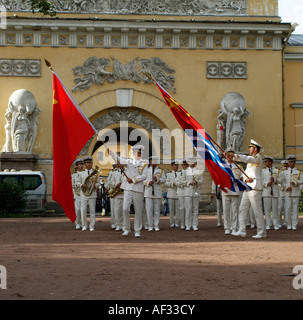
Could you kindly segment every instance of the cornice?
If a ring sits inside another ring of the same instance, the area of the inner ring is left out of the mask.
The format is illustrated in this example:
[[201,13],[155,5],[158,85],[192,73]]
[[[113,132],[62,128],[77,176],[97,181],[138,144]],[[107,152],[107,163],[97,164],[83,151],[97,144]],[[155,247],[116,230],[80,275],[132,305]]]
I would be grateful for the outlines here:
[[[7,29],[0,32],[0,46],[50,46],[55,47],[59,46],[72,47],[107,47],[136,48],[213,49],[258,49],[281,50],[283,39],[288,35],[290,24],[275,23],[271,22],[265,23],[222,21],[160,21],[124,20],[108,19],[104,20],[87,18],[83,19],[46,19],[11,17],[7,19]],[[48,36],[52,40],[46,41]]]

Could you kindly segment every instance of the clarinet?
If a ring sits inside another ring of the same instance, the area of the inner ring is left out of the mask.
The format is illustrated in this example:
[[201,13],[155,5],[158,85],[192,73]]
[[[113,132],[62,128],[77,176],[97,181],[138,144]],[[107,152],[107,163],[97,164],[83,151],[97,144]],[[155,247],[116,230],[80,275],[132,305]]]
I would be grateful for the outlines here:
[[152,182],[153,180],[152,189],[152,196],[154,196],[154,180],[153,179],[155,167],[152,167]]
[[[272,184],[271,185],[271,196],[273,196],[273,185],[272,187],[273,182],[271,179]],[[271,178],[273,178],[273,170],[271,166],[270,170],[271,174]]]

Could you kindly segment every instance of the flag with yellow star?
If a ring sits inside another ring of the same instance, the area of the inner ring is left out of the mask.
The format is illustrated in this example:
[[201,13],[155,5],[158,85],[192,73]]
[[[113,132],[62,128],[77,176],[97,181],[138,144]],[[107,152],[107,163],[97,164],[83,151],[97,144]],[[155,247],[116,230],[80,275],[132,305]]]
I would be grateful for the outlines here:
[[89,139],[97,132],[79,106],[53,70],[53,176],[52,199],[61,205],[65,213],[73,223],[76,218],[71,180],[71,167],[75,159]]
[[175,100],[167,92],[158,82],[153,79],[173,115],[192,143],[200,158],[204,160],[207,168],[215,184],[221,187],[222,190],[226,192],[226,188],[234,192],[248,190],[252,189],[248,185],[234,177],[233,172],[230,167],[220,156],[217,150],[213,145],[211,137],[197,121]]

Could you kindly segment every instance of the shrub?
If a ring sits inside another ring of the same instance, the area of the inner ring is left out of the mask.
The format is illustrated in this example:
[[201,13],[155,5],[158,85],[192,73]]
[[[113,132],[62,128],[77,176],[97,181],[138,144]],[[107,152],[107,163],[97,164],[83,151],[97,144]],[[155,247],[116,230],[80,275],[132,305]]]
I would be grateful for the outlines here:
[[26,190],[15,182],[3,181],[0,185],[0,214],[19,213],[23,211],[26,207],[27,205],[26,196]]

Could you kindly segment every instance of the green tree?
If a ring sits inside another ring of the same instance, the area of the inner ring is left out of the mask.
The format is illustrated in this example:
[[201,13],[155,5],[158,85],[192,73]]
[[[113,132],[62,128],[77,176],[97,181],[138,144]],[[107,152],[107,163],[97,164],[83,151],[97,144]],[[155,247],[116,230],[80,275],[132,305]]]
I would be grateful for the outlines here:
[[27,0],[28,3],[31,7],[32,13],[39,12],[43,14],[44,15],[48,15],[52,17],[56,16],[57,13],[56,12],[54,8],[54,6],[52,2],[45,0]]
[[20,213],[27,207],[26,192],[25,187],[18,185],[16,182],[4,181],[0,184],[0,214]]

